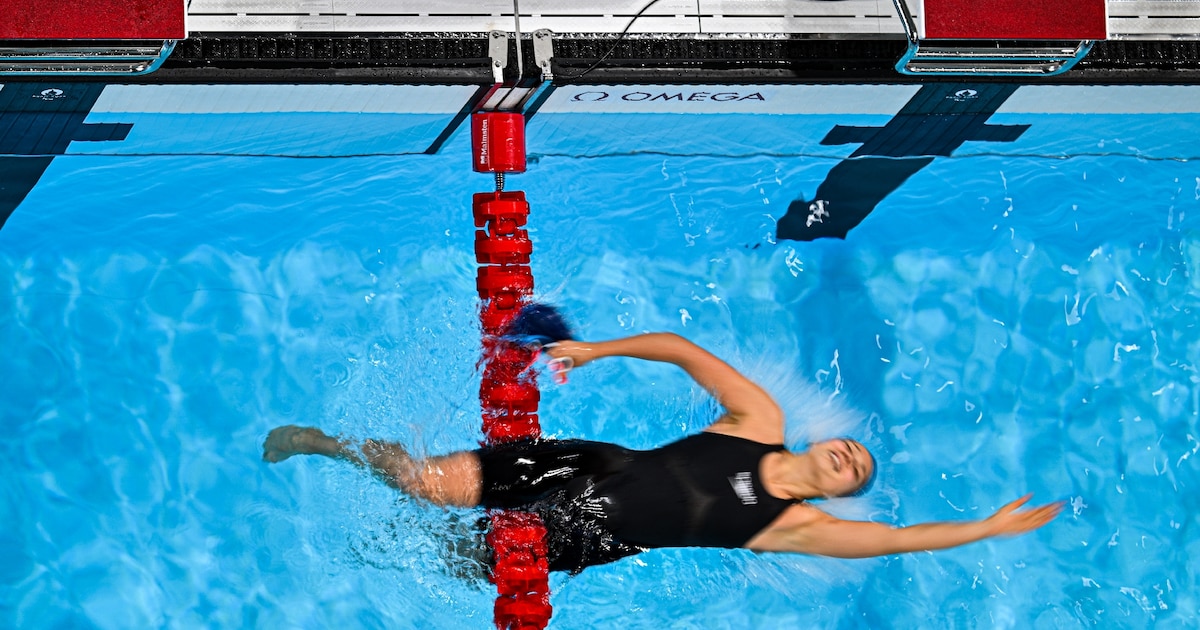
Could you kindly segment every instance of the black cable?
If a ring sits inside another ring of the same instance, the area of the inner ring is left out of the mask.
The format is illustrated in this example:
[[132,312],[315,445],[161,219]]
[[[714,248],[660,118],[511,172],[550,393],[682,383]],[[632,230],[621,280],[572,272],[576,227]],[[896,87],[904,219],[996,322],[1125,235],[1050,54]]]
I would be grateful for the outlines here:
[[634,23],[648,10],[661,0],[651,0],[646,5],[633,16],[618,36],[609,50],[594,63],[582,72],[576,75],[566,77],[561,85],[566,85],[573,81],[581,78],[595,69],[613,53],[619,44],[625,37]]

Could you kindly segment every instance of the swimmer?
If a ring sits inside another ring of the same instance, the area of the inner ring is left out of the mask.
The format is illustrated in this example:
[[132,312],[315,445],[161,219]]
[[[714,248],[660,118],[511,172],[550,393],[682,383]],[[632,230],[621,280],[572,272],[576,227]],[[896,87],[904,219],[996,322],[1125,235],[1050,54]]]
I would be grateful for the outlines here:
[[563,340],[544,351],[578,368],[603,357],[626,357],[676,364],[719,401],[726,412],[702,432],[653,450],[637,451],[606,443],[577,440],[527,440],[422,459],[411,457],[400,444],[366,439],[360,446],[313,428],[285,426],[271,430],[264,444],[263,460],[276,463],[298,454],[315,454],[343,460],[368,468],[393,488],[438,505],[524,510],[538,514],[546,525],[549,568],[574,572],[658,547],[719,547],[855,558],[949,548],[999,536],[1016,536],[1043,527],[1062,511],[1063,502],[1027,507],[1030,494],[1011,502],[986,518],[972,521],[928,523],[904,527],[835,518],[809,501],[861,493],[875,477],[876,460],[860,443],[847,437],[820,442],[799,453],[784,448],[784,413],[768,393],[714,355],[673,333],[653,333],[602,342]]

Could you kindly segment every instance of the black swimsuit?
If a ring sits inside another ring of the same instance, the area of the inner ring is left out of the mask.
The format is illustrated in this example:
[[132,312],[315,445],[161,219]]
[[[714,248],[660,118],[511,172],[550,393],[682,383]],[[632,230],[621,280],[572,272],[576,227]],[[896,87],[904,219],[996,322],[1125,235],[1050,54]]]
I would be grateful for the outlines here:
[[607,563],[649,548],[691,546],[735,548],[743,546],[795,502],[770,496],[761,483],[759,468],[763,456],[785,448],[721,434],[704,432],[650,451],[635,451],[605,443],[576,440],[525,441],[479,449],[483,482],[482,506],[490,508],[521,509],[538,513],[547,526],[550,569],[578,572],[586,566]]

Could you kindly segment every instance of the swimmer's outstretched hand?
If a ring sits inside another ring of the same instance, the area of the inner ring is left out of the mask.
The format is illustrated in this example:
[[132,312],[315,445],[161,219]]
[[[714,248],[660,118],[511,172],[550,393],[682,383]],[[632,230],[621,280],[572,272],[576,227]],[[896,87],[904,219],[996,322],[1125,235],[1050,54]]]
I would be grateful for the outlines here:
[[544,346],[544,352],[551,356],[554,361],[560,361],[567,370],[583,366],[598,357],[592,343],[573,340],[565,340]]
[[1033,494],[1028,494],[1002,507],[995,513],[983,521],[988,526],[989,536],[1013,536],[1023,534],[1037,529],[1045,525],[1059,515],[1064,507],[1065,502],[1061,501],[1033,508],[1021,509],[1031,498]]

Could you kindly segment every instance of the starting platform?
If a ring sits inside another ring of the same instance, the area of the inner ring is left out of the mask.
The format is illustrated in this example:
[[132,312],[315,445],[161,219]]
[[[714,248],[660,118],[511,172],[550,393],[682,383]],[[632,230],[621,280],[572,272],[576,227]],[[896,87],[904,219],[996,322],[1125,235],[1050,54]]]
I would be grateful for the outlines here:
[[0,63],[0,75],[90,75],[131,76],[152,72],[166,60],[177,41],[186,37],[187,6],[183,0],[0,0]]

